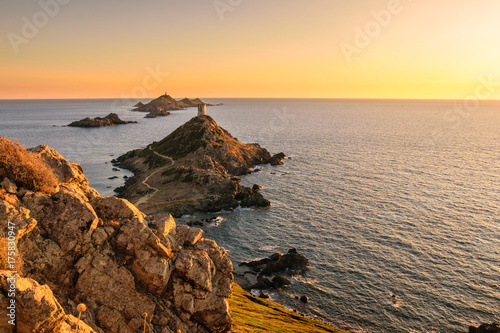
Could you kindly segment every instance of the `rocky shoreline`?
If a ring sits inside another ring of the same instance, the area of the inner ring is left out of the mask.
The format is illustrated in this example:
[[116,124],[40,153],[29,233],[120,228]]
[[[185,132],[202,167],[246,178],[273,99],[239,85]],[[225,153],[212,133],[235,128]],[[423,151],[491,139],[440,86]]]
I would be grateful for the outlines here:
[[[267,300],[259,300],[245,292],[233,282],[233,266],[225,250],[211,240],[203,238],[203,230],[177,224],[170,214],[156,214],[146,215],[126,200],[114,197],[103,197],[90,187],[81,167],[64,159],[56,150],[44,145],[28,150],[0,136],[0,234],[9,235],[10,225],[15,224],[16,262],[15,273],[3,256],[0,261],[0,316],[7,318],[10,293],[15,293],[16,310],[14,318],[17,332],[43,332],[66,333],[73,332],[102,333],[157,332],[205,333],[263,331],[254,316],[264,314],[269,327],[285,326],[293,330],[307,329],[311,332],[345,332],[301,316]],[[0,320],[0,332],[12,332],[12,325]],[[39,174],[44,176],[43,184],[35,184],[29,180]],[[24,169],[32,166],[38,166],[32,173],[26,173]],[[0,241],[4,246],[9,240],[1,236]],[[7,178],[3,170],[10,170]]]
[[286,156],[282,153],[272,155],[265,149],[256,144],[244,144],[238,141],[225,130],[218,126],[210,116],[198,116],[187,122],[161,141],[153,143],[143,149],[131,151],[114,160],[115,165],[133,172],[135,176],[128,179],[123,187],[116,189],[120,197],[128,199],[146,212],[166,211],[176,216],[198,212],[215,212],[225,209],[233,209],[237,207],[268,207],[271,203],[261,195],[258,186],[251,188],[240,185],[240,176],[250,173],[252,168],[261,164],[279,165]]

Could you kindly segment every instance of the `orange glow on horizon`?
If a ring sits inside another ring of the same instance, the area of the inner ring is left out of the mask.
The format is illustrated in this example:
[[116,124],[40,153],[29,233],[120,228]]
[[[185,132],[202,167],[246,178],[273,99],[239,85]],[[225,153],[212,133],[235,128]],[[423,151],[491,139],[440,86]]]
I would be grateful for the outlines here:
[[[5,6],[12,7],[1,13],[0,28],[26,39],[15,48],[7,37],[0,41],[0,99],[156,97],[167,91],[176,97],[330,98],[379,98],[462,99],[473,93],[483,77],[492,77],[496,82],[496,70],[500,49],[496,42],[500,36],[500,24],[495,15],[500,5],[491,0],[486,0],[478,4],[423,0],[418,2],[366,0],[345,4],[316,0],[308,4],[295,0],[269,3],[261,0],[243,3],[220,15],[209,2],[195,6],[183,3],[146,1],[140,4],[115,0],[107,2],[70,3],[64,6],[29,38],[23,37],[23,17],[29,19],[42,10],[36,2],[31,4],[12,2]],[[496,89],[486,96],[490,99],[500,98],[500,89]],[[165,13],[170,13],[165,21]]]

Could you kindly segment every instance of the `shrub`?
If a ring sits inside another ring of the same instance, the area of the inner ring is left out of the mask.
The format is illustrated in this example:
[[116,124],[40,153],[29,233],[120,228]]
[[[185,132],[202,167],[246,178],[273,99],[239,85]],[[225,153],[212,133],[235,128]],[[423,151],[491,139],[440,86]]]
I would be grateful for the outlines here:
[[41,192],[47,194],[53,194],[57,188],[58,180],[53,172],[43,161],[39,156],[25,149],[22,145],[17,142],[13,142],[3,137],[0,137],[0,181],[7,177],[17,185],[36,192]]

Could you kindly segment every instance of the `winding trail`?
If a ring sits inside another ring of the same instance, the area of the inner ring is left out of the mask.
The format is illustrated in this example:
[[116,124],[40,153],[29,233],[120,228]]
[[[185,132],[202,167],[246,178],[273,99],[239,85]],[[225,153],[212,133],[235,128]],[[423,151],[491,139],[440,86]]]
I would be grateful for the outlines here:
[[147,188],[154,190],[154,191],[140,198],[135,204],[135,206],[138,206],[146,202],[152,197],[159,191],[159,189],[155,187],[148,184],[147,181],[153,176],[159,172],[172,166],[176,163],[174,161],[171,157],[163,155],[151,150],[151,147],[148,148],[156,155],[165,159],[170,160],[171,164],[158,169],[146,177],[142,182]]

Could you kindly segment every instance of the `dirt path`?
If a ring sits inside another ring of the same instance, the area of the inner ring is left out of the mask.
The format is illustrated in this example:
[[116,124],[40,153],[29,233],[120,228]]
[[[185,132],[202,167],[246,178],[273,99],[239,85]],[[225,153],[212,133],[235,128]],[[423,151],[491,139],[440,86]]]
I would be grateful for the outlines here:
[[153,152],[154,154],[168,160],[170,160],[171,164],[163,167],[155,171],[146,177],[142,182],[146,187],[153,190],[154,191],[140,198],[135,204],[135,206],[138,206],[144,203],[145,203],[159,191],[159,189],[155,187],[150,185],[147,183],[150,178],[159,172],[160,172],[174,165],[174,161],[171,157],[160,154],[154,151]]

